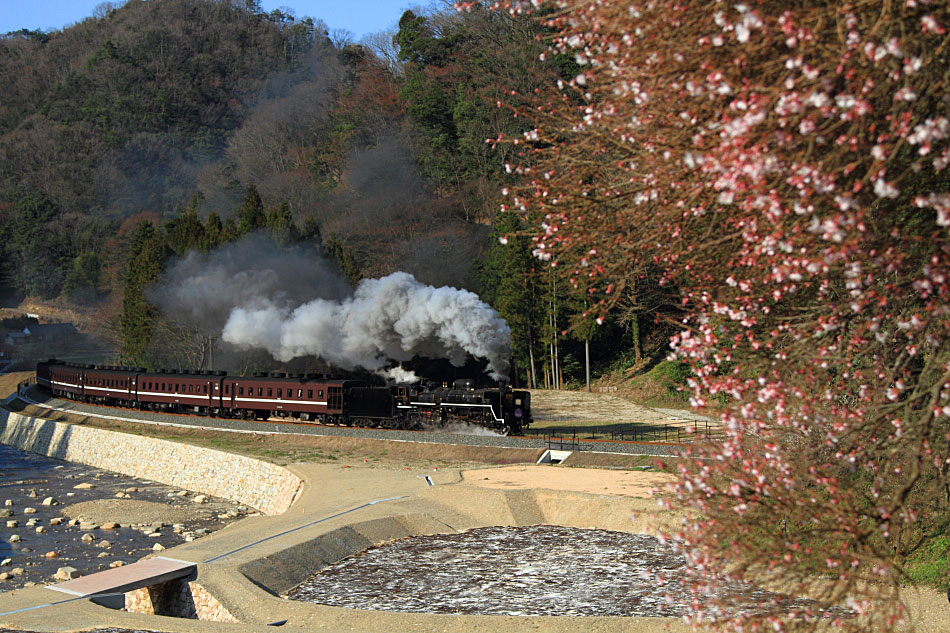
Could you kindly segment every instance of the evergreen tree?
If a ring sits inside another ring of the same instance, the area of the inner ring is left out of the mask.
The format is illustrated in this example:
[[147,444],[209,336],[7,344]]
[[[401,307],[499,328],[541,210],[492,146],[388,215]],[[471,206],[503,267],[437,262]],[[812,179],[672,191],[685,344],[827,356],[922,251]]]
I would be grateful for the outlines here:
[[163,235],[149,222],[144,222],[139,228],[133,240],[126,279],[119,333],[121,349],[121,355],[126,362],[137,365],[145,365],[145,351],[149,344],[157,315],[157,309],[148,303],[144,292],[148,286],[155,282],[164,269],[167,256],[169,251]]
[[211,211],[206,219],[203,229],[202,235],[202,239],[198,247],[203,252],[209,252],[223,242],[223,226],[219,215],[215,212]]
[[325,247],[328,254],[335,259],[342,273],[354,287],[363,277],[360,267],[353,249],[344,243],[342,239],[335,235],[330,235],[325,242]]
[[323,241],[322,232],[319,221],[314,216],[307,216],[304,221],[301,231],[301,240],[309,242],[321,247],[323,246]]
[[535,386],[537,382],[535,351],[543,326],[543,303],[534,265],[536,261],[531,252],[531,244],[528,238],[520,234],[525,228],[519,217],[510,211],[499,213],[493,232],[493,242],[481,271],[481,278],[483,286],[481,297],[496,309],[512,330],[514,360],[517,366],[524,369],[530,385]]
[[192,197],[183,213],[165,223],[164,229],[168,238],[167,243],[176,256],[182,257],[190,250],[197,249],[204,241],[204,227],[198,217],[197,208],[203,198],[199,192]]
[[66,275],[63,285],[63,292],[69,300],[80,302],[88,302],[94,299],[96,295],[96,287],[99,281],[100,269],[100,264],[98,256],[93,251],[81,254],[73,259],[72,265]]
[[295,243],[300,241],[300,233],[295,224],[288,204],[284,199],[273,211],[268,219],[268,225],[272,232],[275,242],[280,245],[286,245]]
[[267,221],[263,203],[255,185],[252,183],[247,187],[243,202],[238,211],[237,229],[240,235],[242,235],[265,226]]

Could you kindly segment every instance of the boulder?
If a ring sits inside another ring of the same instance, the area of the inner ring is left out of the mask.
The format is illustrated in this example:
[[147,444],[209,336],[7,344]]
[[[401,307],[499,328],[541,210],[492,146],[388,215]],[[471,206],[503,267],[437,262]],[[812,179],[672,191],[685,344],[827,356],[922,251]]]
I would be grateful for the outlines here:
[[23,509],[24,514],[36,514],[37,510],[35,508],[31,507],[27,507]]
[[41,504],[45,506],[53,506],[58,505],[58,501],[53,497],[52,496],[44,498]]
[[68,580],[77,578],[80,576],[80,572],[76,569],[72,567],[66,566],[67,567],[62,567],[57,570],[55,577],[58,580]]
[[96,487],[95,484],[93,484],[88,482],[85,482],[78,484],[72,488],[79,490],[87,490],[92,489]]

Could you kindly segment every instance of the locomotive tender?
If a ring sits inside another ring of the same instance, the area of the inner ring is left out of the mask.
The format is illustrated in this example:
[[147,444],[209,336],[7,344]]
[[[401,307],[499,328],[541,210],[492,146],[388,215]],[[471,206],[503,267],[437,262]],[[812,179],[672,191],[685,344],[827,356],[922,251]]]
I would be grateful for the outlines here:
[[531,422],[530,393],[505,387],[476,389],[472,379],[456,380],[451,387],[444,383],[441,387],[401,385],[377,387],[358,380],[334,379],[318,374],[298,374],[291,376],[277,372],[246,377],[229,376],[223,371],[202,371],[181,372],[162,370],[151,372],[138,368],[72,363],[51,359],[37,364],[37,384],[53,395],[93,404],[129,406],[143,410],[178,412],[252,420],[266,420],[272,417],[308,422],[406,429],[443,426],[451,422],[467,422],[505,434],[520,434]]

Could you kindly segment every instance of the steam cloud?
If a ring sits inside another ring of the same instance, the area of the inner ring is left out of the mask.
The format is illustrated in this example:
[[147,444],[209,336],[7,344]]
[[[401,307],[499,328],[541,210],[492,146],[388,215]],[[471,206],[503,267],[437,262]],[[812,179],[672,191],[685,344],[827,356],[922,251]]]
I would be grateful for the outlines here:
[[167,316],[211,334],[220,332],[222,340],[243,349],[262,348],[282,362],[310,354],[342,369],[365,368],[402,383],[419,380],[412,372],[391,365],[417,356],[448,359],[457,366],[464,365],[467,354],[489,360],[488,372],[496,379],[506,377],[511,346],[510,329],[495,311],[471,292],[450,287],[434,287],[420,283],[409,273],[399,272],[380,279],[362,281],[354,293],[335,265],[311,248],[279,247],[265,234],[253,234],[208,254],[190,253],[170,266],[147,296]]
[[193,252],[169,266],[147,298],[164,313],[179,321],[197,326],[208,332],[220,332],[235,307],[255,305],[264,296],[271,305],[296,306],[315,298],[339,300],[351,295],[352,290],[332,264],[313,250],[301,247],[280,248],[263,233],[254,233],[205,255]]
[[378,370],[376,373],[390,381],[398,383],[415,383],[421,381],[420,377],[410,370],[406,370],[400,366]]
[[378,371],[395,361],[406,361],[417,355],[432,358],[446,358],[456,366],[464,365],[467,354],[488,360],[488,371],[495,380],[506,377],[511,346],[510,329],[494,310],[471,292],[450,287],[437,288],[420,283],[409,273],[397,272],[383,278],[362,280],[352,297],[341,300],[315,299],[292,309],[270,299],[258,299],[251,305],[240,306],[232,310],[222,333],[222,339],[243,348],[264,348],[281,362],[311,354],[344,369],[360,367]]

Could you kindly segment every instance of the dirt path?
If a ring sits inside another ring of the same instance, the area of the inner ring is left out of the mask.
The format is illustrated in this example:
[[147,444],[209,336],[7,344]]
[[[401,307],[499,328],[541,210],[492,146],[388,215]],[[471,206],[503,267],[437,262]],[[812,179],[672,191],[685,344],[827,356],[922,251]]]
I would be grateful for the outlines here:
[[573,469],[543,465],[519,465],[505,467],[462,471],[462,475],[467,483],[480,487],[500,489],[544,489],[590,493],[595,494],[637,497],[651,497],[650,491],[676,481],[675,475],[663,473],[636,471],[620,471]]
[[702,417],[689,410],[656,409],[637,404],[619,397],[600,393],[589,393],[585,391],[550,390],[531,390],[531,400],[533,415],[537,425],[543,425],[551,423],[565,423],[577,424],[584,423],[599,424],[608,423],[615,424],[632,423],[683,426],[693,425],[697,419]]

